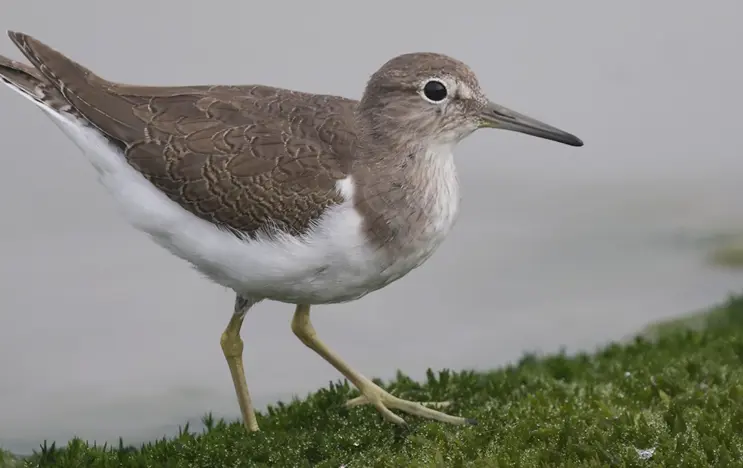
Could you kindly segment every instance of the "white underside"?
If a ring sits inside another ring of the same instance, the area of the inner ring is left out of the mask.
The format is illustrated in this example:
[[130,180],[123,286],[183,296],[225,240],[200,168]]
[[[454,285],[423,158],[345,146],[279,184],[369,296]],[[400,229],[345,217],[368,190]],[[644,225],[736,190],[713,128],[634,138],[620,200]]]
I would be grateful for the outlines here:
[[189,262],[199,271],[217,283],[232,289],[240,295],[254,299],[269,299],[292,303],[317,304],[350,301],[378,289],[403,276],[428,258],[447,234],[456,217],[458,198],[455,173],[445,177],[449,185],[454,184],[436,207],[441,210],[428,236],[402,256],[391,261],[383,251],[370,248],[362,230],[362,218],[352,205],[354,183],[351,177],[338,182],[338,189],[346,201],[328,211],[311,232],[301,238],[286,235],[255,240],[243,240],[195,216],[167,197],[127,163],[122,153],[91,127],[65,112],[58,112],[9,84],[11,88],[38,105],[83,151],[98,173],[99,179],[119,205],[130,224],[149,235],[159,244],[177,256]]

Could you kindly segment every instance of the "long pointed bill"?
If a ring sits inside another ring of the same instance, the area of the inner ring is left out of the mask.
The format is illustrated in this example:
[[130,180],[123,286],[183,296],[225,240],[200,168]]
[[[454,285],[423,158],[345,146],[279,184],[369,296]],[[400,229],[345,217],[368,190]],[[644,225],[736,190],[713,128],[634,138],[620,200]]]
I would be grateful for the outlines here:
[[488,127],[514,131],[574,146],[578,147],[583,146],[583,142],[576,136],[514,111],[500,105],[490,102],[481,112],[481,127]]

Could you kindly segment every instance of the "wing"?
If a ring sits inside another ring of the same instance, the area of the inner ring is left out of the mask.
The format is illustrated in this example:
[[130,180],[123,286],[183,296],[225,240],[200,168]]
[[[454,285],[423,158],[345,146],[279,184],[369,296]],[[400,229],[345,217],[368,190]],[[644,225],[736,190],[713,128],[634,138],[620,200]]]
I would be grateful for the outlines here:
[[168,197],[196,216],[238,234],[253,237],[260,232],[277,228],[296,235],[306,232],[328,207],[343,202],[335,184],[349,173],[356,136],[351,124],[356,101],[333,96],[313,95],[264,86],[222,86],[154,87],[122,85],[105,80],[65,56],[27,35],[10,32],[10,37],[42,75],[58,90],[75,110],[121,148],[129,163]]

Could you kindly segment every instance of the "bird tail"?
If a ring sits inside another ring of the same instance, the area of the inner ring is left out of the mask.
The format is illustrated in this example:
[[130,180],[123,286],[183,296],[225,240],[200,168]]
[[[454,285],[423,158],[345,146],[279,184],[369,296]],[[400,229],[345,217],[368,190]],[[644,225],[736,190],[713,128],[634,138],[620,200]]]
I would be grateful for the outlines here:
[[59,109],[69,105],[60,91],[47,80],[36,68],[8,58],[0,55],[0,80],[12,89],[33,100],[53,108]]
[[0,78],[7,84],[13,86],[26,93],[35,94],[37,87],[45,83],[46,80],[43,77],[36,69],[32,67],[0,55]]
[[97,75],[87,68],[44,43],[24,33],[9,31],[8,36],[34,67],[33,73],[29,74],[28,66],[22,69],[26,74],[22,80],[24,84],[29,82],[29,77],[42,82],[45,104],[59,111],[61,110],[82,118],[99,129],[105,128],[107,136],[120,141],[124,135],[134,134],[139,135],[143,121],[132,110],[132,102],[114,91],[117,85]]

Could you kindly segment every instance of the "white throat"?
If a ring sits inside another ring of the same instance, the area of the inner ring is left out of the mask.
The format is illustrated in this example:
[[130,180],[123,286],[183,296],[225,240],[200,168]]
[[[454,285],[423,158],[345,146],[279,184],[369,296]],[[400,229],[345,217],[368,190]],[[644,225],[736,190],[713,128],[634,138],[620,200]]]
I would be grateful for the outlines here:
[[422,186],[423,197],[422,201],[430,221],[425,234],[432,236],[432,241],[437,245],[449,232],[457,218],[460,202],[459,182],[455,165],[453,151],[456,143],[432,144],[420,155],[422,159],[419,163],[424,174]]

